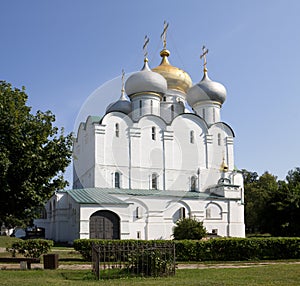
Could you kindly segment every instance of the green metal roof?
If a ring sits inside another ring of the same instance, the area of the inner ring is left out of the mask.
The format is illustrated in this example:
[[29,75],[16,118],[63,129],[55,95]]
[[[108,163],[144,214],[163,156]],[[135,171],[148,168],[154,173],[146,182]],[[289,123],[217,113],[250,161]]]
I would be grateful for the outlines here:
[[124,204],[128,205],[129,204],[111,195],[104,191],[100,188],[86,188],[84,189],[77,189],[67,190],[66,193],[68,193],[77,203],[84,204],[116,204],[120,205],[121,204],[125,205]]
[[172,197],[195,198],[206,198],[210,196],[209,194],[205,193],[194,192],[188,191],[172,191],[152,190],[148,190],[128,189],[109,189],[108,192],[112,194],[124,194],[136,196],[146,196],[165,197],[165,196]]
[[90,204],[125,205],[129,204],[120,199],[115,196],[116,195],[135,196],[159,197],[181,198],[200,199],[219,198],[219,196],[206,193],[193,192],[189,191],[173,191],[151,190],[125,189],[110,188],[87,188],[83,189],[75,189],[60,191],[69,194],[77,203],[84,204]]

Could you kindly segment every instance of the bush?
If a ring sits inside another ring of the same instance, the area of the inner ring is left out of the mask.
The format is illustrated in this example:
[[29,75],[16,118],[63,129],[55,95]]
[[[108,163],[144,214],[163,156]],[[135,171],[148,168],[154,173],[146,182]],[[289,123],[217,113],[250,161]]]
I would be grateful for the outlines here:
[[183,218],[176,222],[176,226],[175,226],[173,235],[175,240],[179,240],[190,239],[192,240],[197,239],[201,239],[207,235],[206,230],[203,225],[203,222],[197,221],[196,219],[192,218]]
[[11,248],[6,249],[13,254],[11,256],[15,257],[17,253],[22,254],[26,257],[34,258],[38,258],[43,254],[44,254],[48,253],[53,245],[53,241],[49,240],[41,239],[31,239],[27,240],[23,240],[15,242],[12,244]]

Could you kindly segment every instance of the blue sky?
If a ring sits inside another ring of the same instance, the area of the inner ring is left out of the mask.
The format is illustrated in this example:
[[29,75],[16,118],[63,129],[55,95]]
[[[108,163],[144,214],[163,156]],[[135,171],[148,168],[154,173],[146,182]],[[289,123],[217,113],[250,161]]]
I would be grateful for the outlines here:
[[[25,86],[29,97],[28,103],[34,112],[38,110],[51,110],[56,116],[56,126],[63,127],[68,132],[74,131],[74,125],[78,114],[93,91],[108,81],[120,76],[123,67],[127,74],[142,68],[143,55],[142,47],[145,34],[150,37],[149,54],[150,66],[155,67],[160,63],[159,51],[163,48],[160,37],[165,19],[170,23],[167,39],[167,48],[171,51],[170,62],[188,72],[195,83],[202,78],[202,64],[199,59],[203,43],[210,49],[207,59],[210,78],[224,84],[227,89],[227,99],[222,109],[222,119],[233,127],[236,135],[235,144],[235,161],[238,168],[244,168],[262,174],[265,170],[283,179],[289,170],[299,166],[300,80],[300,32],[300,1],[294,0],[260,0],[242,1],[238,0],[156,1],[42,0],[12,0],[8,1],[0,0],[1,7],[0,14],[1,39],[0,46],[0,78],[9,82],[18,87]],[[102,94],[97,104],[97,115],[102,115],[107,105],[121,94],[117,91],[112,94]],[[66,178],[71,179],[70,169]]]

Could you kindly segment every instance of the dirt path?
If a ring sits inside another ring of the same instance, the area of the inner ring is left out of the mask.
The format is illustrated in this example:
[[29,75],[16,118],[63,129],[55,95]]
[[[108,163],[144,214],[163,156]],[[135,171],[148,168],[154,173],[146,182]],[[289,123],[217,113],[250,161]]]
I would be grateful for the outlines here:
[[[202,263],[188,264],[179,263],[177,269],[202,269],[215,268],[213,269],[222,268],[240,268],[259,267],[269,265],[280,264],[284,265],[285,264],[299,264],[300,266],[300,261],[292,261],[284,262],[280,261],[282,262],[260,262],[230,263],[206,264]],[[71,264],[73,265],[65,264],[61,264],[58,269],[71,270],[87,270],[92,269],[91,264]],[[20,269],[20,265],[16,263],[17,264],[6,264],[2,263],[4,264],[0,264],[0,269],[3,270]],[[43,269],[43,264],[39,263],[41,264],[32,264],[32,269]]]

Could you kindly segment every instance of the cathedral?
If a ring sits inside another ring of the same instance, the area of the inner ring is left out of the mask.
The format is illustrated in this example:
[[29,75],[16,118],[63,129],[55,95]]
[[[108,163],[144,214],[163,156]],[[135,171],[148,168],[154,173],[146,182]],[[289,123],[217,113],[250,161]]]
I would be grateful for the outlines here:
[[57,191],[47,203],[44,218],[35,221],[36,225],[46,229],[46,238],[58,241],[71,242],[78,238],[123,239],[172,239],[173,229],[178,219],[190,217],[202,221],[205,228],[211,236],[233,237],[245,237],[244,215],[243,176],[234,166],[234,133],[231,127],[221,120],[221,110],[226,97],[226,89],[221,83],[211,80],[208,74],[206,58],[208,50],[203,46],[203,75],[199,76],[200,81],[193,85],[188,73],[170,63],[171,53],[166,47],[166,25],[163,35],[163,48],[160,53],[161,61],[157,67],[150,68],[147,57],[147,38],[144,46],[145,54],[141,70],[132,74],[125,80],[124,72],[120,84],[121,95],[119,99],[108,106],[104,115],[91,115],[79,126],[73,147],[73,189]]

